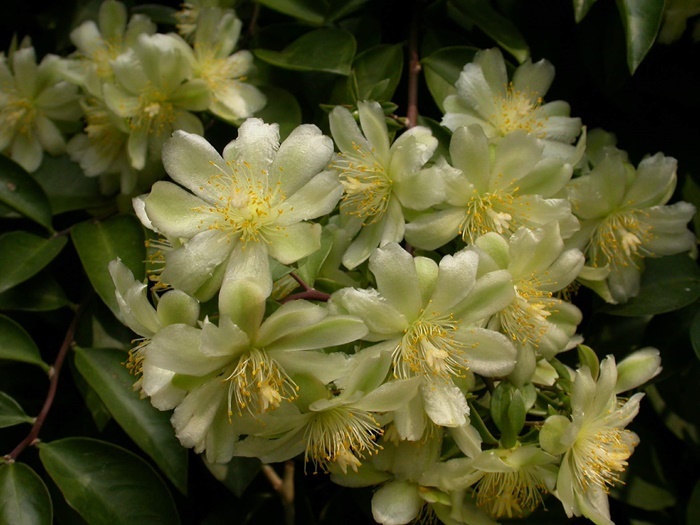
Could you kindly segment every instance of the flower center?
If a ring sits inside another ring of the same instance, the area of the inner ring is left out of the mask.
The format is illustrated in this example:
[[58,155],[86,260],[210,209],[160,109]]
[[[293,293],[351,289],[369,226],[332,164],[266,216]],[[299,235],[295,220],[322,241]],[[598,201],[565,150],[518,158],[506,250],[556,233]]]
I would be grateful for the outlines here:
[[474,194],[466,205],[465,216],[459,227],[459,232],[465,243],[472,244],[477,238],[486,233],[493,231],[506,235],[511,234],[518,228],[518,222],[513,219],[515,211],[513,204],[514,200],[513,193],[517,192],[517,186],[511,193],[505,192],[494,192],[481,195],[474,189]]
[[364,459],[366,454],[373,454],[383,447],[376,443],[377,436],[381,436],[383,432],[380,425],[370,413],[348,406],[336,406],[314,414],[305,432],[306,445],[305,462],[311,461],[314,466],[314,472],[318,472],[320,466],[322,471],[326,471],[329,464],[335,462],[345,472],[349,466],[355,470],[361,465],[360,459]]
[[234,236],[245,245],[249,242],[267,241],[265,233],[273,231],[281,231],[285,228],[275,223],[283,212],[280,206],[286,198],[281,189],[281,181],[269,186],[266,169],[261,174],[265,177],[253,176],[250,164],[243,162],[229,163],[232,173],[221,170],[220,174],[210,177],[206,184],[212,186],[218,195],[218,201],[210,206],[202,206],[194,209],[214,215],[214,221],[208,224],[208,228],[222,230],[228,234],[229,242]]
[[535,133],[538,138],[545,138],[547,134],[543,131],[544,119],[538,117],[538,110],[543,102],[542,97],[535,97],[531,94],[516,90],[512,82],[506,86],[506,92],[504,96],[498,96],[494,98],[496,110],[490,119],[501,136],[503,136],[517,129],[522,129],[530,133]]
[[589,433],[576,441],[572,449],[572,454],[575,470],[578,474],[577,478],[584,490],[593,485],[600,487],[607,493],[611,487],[620,481],[620,475],[628,465],[627,460],[632,453],[637,441],[636,435],[629,430],[607,427],[595,433]]
[[494,518],[521,518],[527,515],[537,508],[542,502],[542,495],[547,489],[543,477],[536,469],[524,467],[508,472],[486,472],[476,486],[477,498],[477,505],[483,509]]
[[99,157],[112,159],[117,156],[125,144],[128,135],[115,126],[113,121],[111,112],[100,106],[94,104],[92,105],[85,105],[85,109],[87,124],[85,130],[90,143],[97,153]]
[[392,187],[392,181],[387,174],[383,165],[374,157],[372,153],[364,150],[359,145],[353,144],[355,150],[354,154],[341,153],[332,166],[340,171],[340,181],[344,188],[344,193],[340,207],[349,214],[362,218],[365,225],[375,223],[382,218],[388,206]]
[[32,131],[33,125],[37,114],[37,110],[31,100],[27,98],[11,93],[5,93],[7,103],[2,108],[0,112],[0,120],[4,121],[5,125],[14,129],[15,133],[25,135],[29,135]]
[[273,358],[268,355],[265,351],[253,348],[249,352],[240,358],[235,368],[225,380],[229,381],[228,402],[228,414],[230,419],[233,414],[232,407],[235,401],[239,416],[245,408],[253,415],[268,412],[278,407],[282,400],[290,401],[296,398],[298,387]]
[[552,293],[541,289],[544,284],[539,278],[533,275],[528,279],[521,279],[514,286],[516,294],[514,301],[499,314],[501,325],[505,333],[511,337],[513,341],[517,341],[523,344],[531,344],[537,347],[542,337],[548,332],[549,328],[546,318],[552,314],[550,310]]
[[607,217],[594,231],[589,246],[589,254],[594,267],[604,266],[610,264],[623,267],[632,266],[637,267],[640,258],[654,255],[643,247],[648,242],[654,238],[653,229],[651,225],[641,223],[636,215],[641,212],[632,212],[618,212]]
[[195,67],[195,75],[205,81],[213,96],[217,98],[217,94],[228,89],[235,89],[235,82],[241,82],[246,80],[245,73],[245,66],[231,57],[219,58],[216,55],[216,49],[209,46],[196,46],[196,52],[198,61]]
[[443,315],[423,309],[420,316],[406,329],[401,341],[393,352],[394,374],[400,378],[407,378],[417,375],[421,375],[446,379],[450,376],[463,376],[463,372],[467,370],[463,355],[465,344],[455,339],[454,334],[459,324],[459,320],[455,320],[453,314]]
[[155,89],[148,89],[139,96],[139,107],[136,113],[136,116],[132,117],[129,124],[132,130],[140,130],[145,128],[149,134],[161,135],[167,132],[171,129],[176,117],[176,113],[173,105],[169,100],[167,94]]

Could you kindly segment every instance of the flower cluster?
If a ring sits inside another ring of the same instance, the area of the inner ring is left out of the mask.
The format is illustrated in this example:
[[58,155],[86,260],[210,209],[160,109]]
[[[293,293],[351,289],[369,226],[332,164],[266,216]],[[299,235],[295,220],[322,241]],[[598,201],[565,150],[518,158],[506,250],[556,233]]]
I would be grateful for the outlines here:
[[[241,455],[276,463],[302,454],[308,470],[330,472],[333,481],[346,486],[377,486],[371,505],[377,522],[402,525],[421,517],[465,524],[528,516],[553,495],[569,516],[584,515],[599,525],[611,523],[606,494],[620,479],[639,438],[626,427],[637,413],[642,392],[625,399],[617,395],[640,386],[660,372],[659,352],[643,348],[617,364],[611,355],[600,361],[576,333],[583,314],[571,300],[581,283],[609,302],[623,302],[638,293],[644,259],[690,251],[695,239],[685,226],[695,211],[689,203],[666,205],[675,187],[675,161],[660,154],[644,159],[636,169],[614,145],[587,148],[580,120],[570,117],[567,103],[542,100],[555,75],[551,64],[524,62],[509,79],[499,50],[483,50],[462,70],[454,94],[446,100],[443,124],[452,131],[447,157],[436,155],[438,140],[427,127],[415,126],[392,141],[379,103],[358,101],[356,115],[343,106],[329,112],[331,139],[313,125],[300,125],[282,142],[277,125],[249,118],[221,154],[200,135],[190,110],[208,109],[223,118],[238,119],[257,105],[254,88],[236,88],[237,65],[247,60],[229,56],[235,41],[211,37],[220,25],[237,23],[204,7],[189,13],[185,38],[153,34],[136,19],[125,27],[102,27],[101,34],[118,35],[121,47],[104,43],[96,26],[83,26],[73,34],[84,56],[83,85],[121,136],[130,167],[139,169],[162,141],[162,161],[173,182],[159,182],[133,202],[138,217],[160,239],[151,255],[152,301],[119,260],[109,265],[124,322],[143,338],[129,356],[137,387],[160,410],[174,410],[171,420],[180,443],[219,463]],[[577,348],[582,365],[571,367],[565,352]],[[231,102],[235,90],[247,104]]]

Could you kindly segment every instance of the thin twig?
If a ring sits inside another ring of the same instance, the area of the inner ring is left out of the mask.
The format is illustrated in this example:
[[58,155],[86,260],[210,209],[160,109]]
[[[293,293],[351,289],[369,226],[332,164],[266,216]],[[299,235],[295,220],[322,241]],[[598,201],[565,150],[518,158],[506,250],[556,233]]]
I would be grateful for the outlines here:
[[285,517],[285,525],[294,525],[295,521],[294,495],[294,462],[290,460],[284,464],[284,476],[282,479],[270,465],[262,465],[262,473],[266,476],[272,487],[279,495],[283,506]]
[[406,124],[407,128],[411,128],[417,125],[418,113],[418,84],[419,74],[422,68],[420,62],[418,47],[418,33],[420,21],[420,10],[419,8],[420,0],[415,1],[414,9],[409,38],[409,53],[407,107],[407,120]]
[[41,429],[49,413],[56,395],[60,372],[66,356],[73,342],[75,331],[79,320],[83,311],[86,300],[78,306],[78,307],[68,328],[61,346],[55,361],[53,365],[48,372],[50,380],[49,387],[44,404],[29,433],[11,452],[3,457],[9,462],[14,462],[23,451],[27,447],[34,444],[37,440]]
[[282,299],[280,302],[285,303],[294,300],[302,299],[315,300],[326,302],[329,300],[330,296],[329,294],[319,291],[310,286],[295,273],[291,271],[290,275],[305,291],[294,294],[292,294]]

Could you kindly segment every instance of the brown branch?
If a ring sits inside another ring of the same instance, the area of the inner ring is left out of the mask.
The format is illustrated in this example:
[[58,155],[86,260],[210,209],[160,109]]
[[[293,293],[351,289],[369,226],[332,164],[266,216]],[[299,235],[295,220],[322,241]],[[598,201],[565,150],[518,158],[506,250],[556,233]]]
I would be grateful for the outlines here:
[[68,328],[61,346],[55,361],[53,365],[48,372],[50,380],[49,387],[44,404],[29,433],[11,452],[3,457],[9,462],[14,462],[21,453],[29,446],[34,444],[37,440],[41,429],[49,413],[56,395],[60,372],[68,351],[72,345],[77,324],[82,314],[86,301],[83,301],[78,307]]
[[409,64],[408,69],[407,120],[406,125],[409,129],[417,125],[418,113],[418,86],[419,74],[422,68],[420,62],[418,47],[418,34],[420,22],[420,10],[419,8],[420,0],[416,0],[414,9],[409,38]]
[[294,495],[294,462],[288,459],[284,466],[284,477],[280,478],[276,471],[269,465],[262,465],[262,473],[266,476],[272,487],[279,495],[284,509],[285,525],[294,525],[295,521]]
[[291,271],[290,275],[305,291],[294,294],[292,294],[282,299],[280,302],[285,303],[294,300],[304,299],[315,300],[326,302],[329,300],[330,296],[329,294],[319,291],[310,286],[295,273]]

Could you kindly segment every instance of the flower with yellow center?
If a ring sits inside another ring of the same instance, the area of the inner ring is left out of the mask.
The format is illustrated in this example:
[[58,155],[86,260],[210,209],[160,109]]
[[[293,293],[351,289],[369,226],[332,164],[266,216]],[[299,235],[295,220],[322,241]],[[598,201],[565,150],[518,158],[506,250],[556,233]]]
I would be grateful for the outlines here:
[[492,330],[479,328],[477,324],[507,305],[513,298],[512,284],[506,271],[494,272],[482,280],[476,278],[479,257],[476,253],[463,251],[453,256],[445,256],[439,264],[424,257],[413,257],[395,242],[373,251],[369,266],[376,279],[377,290],[343,289],[333,294],[331,302],[335,308],[361,317],[369,328],[368,341],[382,341],[387,351],[391,351],[394,376],[399,379],[420,377],[423,402],[416,410],[421,412],[407,415],[420,427],[425,427],[423,410],[438,425],[456,427],[465,423],[468,408],[463,394],[453,381],[470,373],[492,376],[509,374],[515,363],[515,350],[506,337]]
[[157,182],[143,201],[142,218],[147,226],[178,242],[165,255],[165,266],[159,278],[164,282],[204,300],[212,297],[224,282],[224,295],[236,280],[237,261],[256,261],[258,274],[267,281],[263,288],[271,286],[267,255],[284,264],[290,264],[314,252],[320,245],[321,226],[307,221],[328,213],[336,206],[342,189],[335,175],[330,171],[323,171],[332,155],[332,141],[312,125],[299,126],[280,146],[278,126],[265,124],[259,119],[249,119],[240,127],[238,137],[225,148],[222,156],[202,137],[178,131],[163,149],[164,165],[171,177],[185,188],[169,182]]
[[545,155],[567,158],[574,154],[574,148],[571,144],[581,131],[581,119],[569,117],[569,105],[562,101],[544,103],[543,98],[554,78],[554,68],[549,62],[542,60],[533,64],[529,58],[514,71],[513,78],[509,82],[504,59],[499,49],[495,48],[477,52],[472,63],[465,65],[456,84],[456,94],[448,96],[444,102],[445,114],[441,123],[452,131],[462,126],[479,124],[489,138],[503,137],[517,130],[522,130],[543,141]]
[[593,377],[590,369],[586,366],[581,367],[575,374],[571,399],[571,418],[560,415],[549,416],[540,432],[540,442],[543,449],[552,454],[563,455],[557,481],[555,494],[561,501],[568,516],[583,515],[598,524],[611,524],[607,498],[608,490],[619,482],[621,475],[627,467],[627,462],[639,440],[635,433],[625,428],[637,414],[643,393],[634,394],[627,402],[616,397],[617,371],[614,358],[610,355],[600,363],[600,372],[597,382]]
[[60,60],[57,56],[48,55],[37,65],[34,47],[24,47],[13,52],[8,60],[4,53],[0,53],[0,152],[7,155],[29,172],[35,171],[41,163],[45,151],[53,155],[63,154],[66,145],[62,133],[56,125],[60,122],[75,122],[82,115],[78,100],[77,87],[61,80],[59,76]]
[[367,260],[373,249],[389,242],[399,242],[403,239],[405,223],[402,207],[423,210],[438,202],[440,197],[439,185],[429,169],[423,169],[438,145],[428,128],[417,126],[405,132],[390,145],[384,113],[377,102],[357,102],[361,130],[348,109],[340,106],[334,108],[329,117],[331,132],[340,152],[331,165],[337,172],[344,191],[340,206],[341,212],[349,221],[352,234],[359,232],[344,254],[342,263],[348,268],[353,268]]
[[217,116],[230,122],[238,123],[264,107],[266,99],[263,93],[254,86],[246,82],[246,77],[254,68],[252,53],[246,50],[234,51],[240,35],[242,24],[233,11],[214,7],[201,7],[198,11],[192,47],[184,40],[176,37],[180,49],[192,68],[194,78],[202,79],[206,84],[210,93],[210,104],[208,109]]
[[544,143],[523,131],[515,131],[494,144],[490,144],[487,137],[478,125],[458,128],[451,139],[450,150],[453,167],[446,167],[438,172],[443,194],[440,203],[432,209],[420,214],[406,226],[406,239],[411,245],[432,251],[459,236],[466,244],[473,244],[477,238],[489,232],[495,232],[507,238],[522,226],[534,228],[556,221],[564,238],[571,236],[579,227],[567,199],[557,197],[572,175],[572,167],[560,159],[543,156]]
[[594,270],[606,269],[601,281],[583,280],[584,284],[591,287],[609,302],[623,302],[638,294],[644,258],[665,256],[691,250],[695,245],[695,235],[686,227],[695,212],[695,207],[687,202],[678,202],[672,205],[666,205],[675,190],[676,182],[676,160],[660,153],[642,160],[636,170],[627,162],[624,153],[609,146],[601,155],[601,159],[589,173],[570,182],[568,189],[573,211],[581,223],[581,229],[568,242],[585,252],[588,266]]

